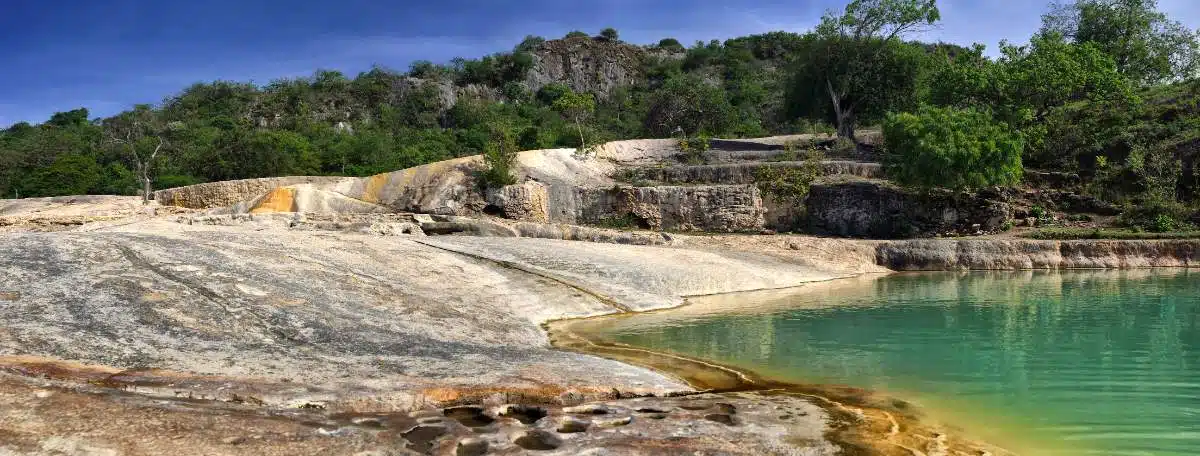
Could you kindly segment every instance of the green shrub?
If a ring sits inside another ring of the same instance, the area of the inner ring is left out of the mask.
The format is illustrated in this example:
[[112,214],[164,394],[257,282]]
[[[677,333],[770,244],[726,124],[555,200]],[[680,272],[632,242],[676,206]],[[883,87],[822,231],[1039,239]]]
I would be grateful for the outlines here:
[[905,185],[928,188],[941,187],[956,189],[969,189],[1000,185],[1012,185],[1019,182],[1023,171],[1021,157],[1024,144],[1022,137],[1003,124],[993,120],[988,114],[971,109],[924,107],[915,113],[896,113],[888,115],[883,126],[883,135],[888,153],[887,160],[889,177]]
[[614,215],[603,218],[597,221],[596,225],[604,228],[617,229],[628,229],[645,228],[645,223],[638,217],[630,213],[627,213],[619,215]]
[[1037,230],[1020,235],[1026,238],[1044,240],[1077,240],[1100,239],[1125,240],[1187,239],[1195,239],[1200,238],[1200,231],[1145,232],[1136,230],[1107,229],[1091,228],[1049,228]]
[[1039,205],[1035,205],[1030,209],[1029,213],[1031,217],[1041,220],[1047,218],[1048,212],[1045,208]]
[[[805,152],[804,163],[801,167],[767,166],[761,167],[756,171],[755,178],[756,184],[763,193],[774,197],[782,201],[790,201],[797,205],[803,202],[809,192],[812,183],[822,175],[822,163],[825,155],[818,149],[809,147]],[[795,145],[789,145],[790,150]],[[788,152],[795,153],[794,149]]]
[[483,156],[487,167],[480,175],[481,185],[487,188],[496,188],[517,183],[513,173],[518,152],[512,133],[508,128],[493,126],[490,140],[484,148]]
[[1188,208],[1182,204],[1172,200],[1153,198],[1141,201],[1137,204],[1128,204],[1119,216],[1117,222],[1121,225],[1133,229],[1142,230],[1160,233],[1181,230],[1187,230],[1193,228],[1187,221]]
[[600,37],[610,41],[615,41],[619,40],[619,34],[617,30],[613,28],[609,27],[604,29],[600,33]]
[[708,135],[700,135],[700,136],[688,138],[681,138],[678,142],[678,147],[681,153],[682,161],[689,164],[696,165],[704,164],[707,160],[704,154],[711,148]]

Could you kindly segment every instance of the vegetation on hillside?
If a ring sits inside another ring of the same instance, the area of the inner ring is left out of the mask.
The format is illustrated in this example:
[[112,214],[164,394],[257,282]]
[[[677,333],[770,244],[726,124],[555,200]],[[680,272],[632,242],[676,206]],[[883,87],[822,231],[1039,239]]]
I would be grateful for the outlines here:
[[[844,9],[828,13],[814,30],[803,33],[781,32],[684,45],[669,37],[647,47],[624,43],[614,28],[593,36],[574,31],[560,42],[530,35],[508,52],[438,64],[420,60],[403,72],[377,67],[351,78],[337,71],[319,71],[307,78],[277,80],[263,86],[229,81],[198,83],[154,106],[140,106],[106,119],[92,119],[85,108],[56,114],[41,124],[20,123],[0,130],[0,197],[25,197],[84,193],[139,194],[147,190],[210,181],[292,174],[365,176],[460,156],[484,154],[503,164],[514,150],[560,147],[581,148],[608,140],[647,137],[745,137],[828,130],[852,140],[859,126],[886,123],[890,169],[901,181],[914,185],[970,188],[1014,184],[1023,167],[1080,173],[1092,195],[1129,207],[1121,221],[1132,226],[1188,225],[1200,199],[1200,91],[1197,35],[1158,11],[1154,0],[1082,0],[1050,6],[1037,35],[1002,44],[994,58],[982,47],[912,42],[914,33],[941,20],[935,0],[852,0]],[[540,52],[566,48],[556,42],[641,55],[630,84],[603,91],[535,78]],[[488,177],[488,185],[501,185],[509,179],[500,174]]]

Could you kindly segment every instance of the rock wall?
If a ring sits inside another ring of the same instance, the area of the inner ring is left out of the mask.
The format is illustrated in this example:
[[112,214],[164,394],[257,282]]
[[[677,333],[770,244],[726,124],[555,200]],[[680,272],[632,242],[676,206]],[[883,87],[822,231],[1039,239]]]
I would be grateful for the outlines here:
[[800,230],[806,225],[805,219],[806,211],[804,205],[785,198],[780,198],[768,193],[762,195],[764,210],[765,228],[780,232],[788,232]]
[[971,240],[910,240],[880,243],[876,248],[876,262],[880,265],[897,271],[931,270],[1002,270],[1025,269],[1118,268],[1161,267],[1200,267],[1200,240],[1130,241],[1099,241]]
[[814,233],[853,237],[888,239],[931,236],[941,234],[974,234],[980,231],[998,231],[1010,217],[1010,208],[1007,203],[982,198],[976,194],[941,191],[919,192],[901,189],[880,181],[853,181],[844,182],[813,184],[806,202],[808,228]]
[[526,85],[534,92],[549,84],[564,83],[577,92],[590,92],[606,98],[618,87],[635,85],[643,82],[642,63],[647,51],[639,47],[621,43],[582,37],[546,41],[532,53],[534,68],[527,74]]
[[577,208],[576,216],[577,222],[605,225],[620,220],[633,221],[639,228],[688,231],[697,230],[724,232],[757,231],[764,227],[764,212],[761,194],[754,185],[716,185],[714,186],[581,188],[576,190]]
[[157,191],[154,194],[155,200],[164,205],[171,205],[194,209],[202,209],[234,205],[240,202],[255,199],[276,188],[302,184],[331,185],[348,180],[343,177],[313,176],[290,176],[283,177],[252,179],[206,183]]
[[[630,169],[621,177],[627,180],[650,180],[669,184],[702,183],[735,185],[755,183],[757,174],[764,168],[802,168],[806,164],[801,161],[787,161],[785,162],[748,163],[733,163],[709,165],[687,166],[645,167]],[[848,175],[865,178],[880,178],[883,174],[882,166],[877,163],[832,160],[821,162],[822,175]]]

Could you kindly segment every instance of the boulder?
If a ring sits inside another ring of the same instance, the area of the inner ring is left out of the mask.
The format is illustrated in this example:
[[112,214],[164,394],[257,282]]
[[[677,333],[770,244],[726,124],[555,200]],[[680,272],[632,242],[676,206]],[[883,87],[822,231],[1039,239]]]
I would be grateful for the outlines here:
[[486,212],[491,212],[509,219],[524,221],[545,223],[550,221],[548,204],[549,198],[546,186],[536,181],[528,181],[518,185],[511,185],[489,191],[487,195],[488,206],[484,208]]

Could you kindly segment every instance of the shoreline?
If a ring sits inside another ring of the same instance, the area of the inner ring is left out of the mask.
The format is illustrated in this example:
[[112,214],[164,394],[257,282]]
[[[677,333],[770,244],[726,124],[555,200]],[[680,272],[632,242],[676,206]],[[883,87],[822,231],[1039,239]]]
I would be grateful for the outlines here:
[[829,415],[825,438],[847,454],[903,454],[907,455],[944,454],[1012,455],[1016,454],[993,443],[976,440],[956,429],[952,430],[939,423],[932,423],[908,402],[867,389],[840,385],[798,383],[775,380],[752,371],[675,353],[654,350],[611,341],[598,337],[599,331],[590,331],[600,322],[678,310],[696,306],[692,300],[696,298],[738,295],[748,293],[806,289],[815,284],[853,281],[867,276],[884,277],[894,274],[928,273],[903,271],[891,273],[867,273],[814,282],[793,287],[690,296],[685,296],[683,304],[675,307],[643,311],[553,320],[542,325],[555,349],[601,357],[650,369],[681,381],[696,389],[696,394],[717,393],[789,394],[809,399]]
[[[549,333],[553,347],[558,349],[598,356],[656,371],[686,383],[701,393],[747,392],[760,394],[783,391],[804,395],[834,418],[827,429],[826,438],[849,454],[893,454],[888,451],[900,447],[907,454],[971,454],[990,455],[1041,454],[1006,449],[995,441],[978,439],[971,433],[956,426],[930,420],[922,411],[943,410],[939,408],[915,408],[900,395],[870,389],[830,384],[774,380],[769,376],[754,371],[688,355],[616,342],[602,337],[604,324],[621,319],[634,319],[649,315],[695,311],[691,316],[735,313],[741,311],[764,313],[761,301],[752,307],[741,307],[728,301],[706,302],[702,298],[743,297],[754,295],[837,292],[885,277],[936,274],[1012,274],[1053,275],[1067,273],[1107,272],[1118,273],[1187,273],[1198,268],[1194,265],[1187,266],[1087,267],[1056,269],[895,271],[887,273],[865,273],[782,288],[686,296],[683,303],[675,307],[554,320],[541,325]],[[925,444],[939,445],[935,450],[921,450],[915,446]],[[946,420],[956,412],[940,413]]]

